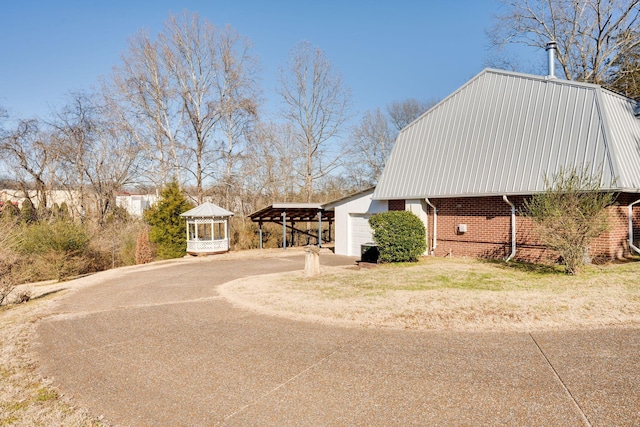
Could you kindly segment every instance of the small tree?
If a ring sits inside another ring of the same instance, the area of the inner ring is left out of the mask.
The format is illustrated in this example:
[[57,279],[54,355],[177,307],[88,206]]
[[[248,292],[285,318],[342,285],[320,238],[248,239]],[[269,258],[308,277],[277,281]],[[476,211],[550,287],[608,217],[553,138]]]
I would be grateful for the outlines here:
[[424,225],[420,219],[414,214],[408,211],[390,211],[370,216],[369,223],[373,230],[373,237],[378,247],[380,254],[380,260],[383,262],[414,262],[426,251],[426,234]]
[[20,216],[21,222],[28,224],[35,223],[38,219],[38,215],[36,210],[31,200],[27,198],[23,202],[20,211]]
[[615,202],[615,194],[601,190],[600,177],[591,175],[586,166],[581,172],[575,169],[562,169],[550,178],[544,176],[545,189],[543,193],[537,194],[525,201],[525,214],[533,220],[535,233],[546,246],[556,251],[561,257],[567,274],[578,274],[586,259],[588,248],[592,240],[609,229],[608,219],[606,208]]
[[162,259],[177,258],[186,255],[186,223],[184,218],[179,215],[194,207],[185,197],[176,181],[171,181],[162,191],[160,200],[153,206],[144,212],[144,220],[150,225],[150,241],[157,244],[157,256]]
[[152,245],[149,238],[149,231],[146,226],[141,228],[138,234],[136,243],[135,258],[135,264],[143,264],[147,263],[152,262],[154,257],[154,253]]

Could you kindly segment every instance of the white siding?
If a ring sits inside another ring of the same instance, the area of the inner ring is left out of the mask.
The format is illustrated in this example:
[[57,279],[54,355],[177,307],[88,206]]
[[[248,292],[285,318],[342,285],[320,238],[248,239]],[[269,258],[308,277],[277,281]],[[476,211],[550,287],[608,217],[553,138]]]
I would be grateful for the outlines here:
[[[352,198],[348,198],[336,204],[334,208],[335,214],[335,253],[340,255],[355,256],[360,256],[360,250],[354,252],[355,241],[352,234],[352,218],[358,216],[361,218],[367,217],[375,213],[383,212],[387,210],[387,201],[373,201],[371,198],[374,190],[371,191],[357,195]],[[361,230],[355,234],[362,234]],[[360,238],[356,236],[356,239]]]

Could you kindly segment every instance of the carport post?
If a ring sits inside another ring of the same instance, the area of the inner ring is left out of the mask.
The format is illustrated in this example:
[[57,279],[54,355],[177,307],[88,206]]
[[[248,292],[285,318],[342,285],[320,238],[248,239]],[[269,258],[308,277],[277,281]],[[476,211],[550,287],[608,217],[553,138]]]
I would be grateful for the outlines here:
[[259,247],[262,251],[263,247],[263,234],[262,225],[262,221],[259,221],[259,241],[260,239],[259,245]]
[[283,250],[286,250],[286,238],[287,240],[286,231],[286,212],[287,211],[283,210],[282,215],[283,233]]
[[322,210],[319,210],[318,213],[318,247],[322,247]]

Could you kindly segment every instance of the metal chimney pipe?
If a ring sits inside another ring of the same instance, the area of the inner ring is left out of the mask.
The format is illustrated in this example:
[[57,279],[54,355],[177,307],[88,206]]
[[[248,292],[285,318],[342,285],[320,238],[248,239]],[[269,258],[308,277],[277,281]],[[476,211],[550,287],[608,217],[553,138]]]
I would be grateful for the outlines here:
[[556,78],[555,71],[555,56],[557,48],[557,44],[555,41],[551,41],[546,44],[546,48],[545,48],[548,53],[548,74],[547,78]]

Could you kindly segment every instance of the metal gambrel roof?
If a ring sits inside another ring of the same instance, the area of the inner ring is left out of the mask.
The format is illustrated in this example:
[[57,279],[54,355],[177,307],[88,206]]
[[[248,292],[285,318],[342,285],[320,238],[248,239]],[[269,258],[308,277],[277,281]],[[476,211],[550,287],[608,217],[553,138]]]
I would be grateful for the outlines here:
[[235,214],[214,204],[209,202],[206,202],[188,211],[181,214],[180,216],[187,217],[200,218],[223,217],[233,216]]
[[486,69],[401,131],[373,195],[373,199],[404,199],[434,197],[528,194],[544,191],[544,175],[551,176],[562,167],[582,169],[588,165],[594,174],[602,174],[602,188],[640,192],[640,120],[633,115],[634,101],[608,91],[597,85],[496,70]]

